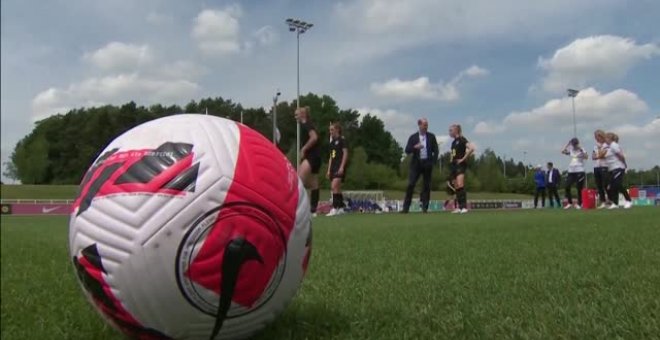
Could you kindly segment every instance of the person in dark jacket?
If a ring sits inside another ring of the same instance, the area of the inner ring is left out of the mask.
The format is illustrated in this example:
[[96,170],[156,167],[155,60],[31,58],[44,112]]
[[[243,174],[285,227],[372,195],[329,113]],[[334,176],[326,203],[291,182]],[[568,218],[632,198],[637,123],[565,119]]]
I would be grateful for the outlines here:
[[558,188],[560,184],[561,180],[561,175],[558,169],[554,168],[552,162],[547,162],[547,168],[546,187],[548,192],[548,196],[550,207],[554,207],[553,200],[556,200],[557,207],[561,207],[561,202],[558,193]]
[[536,209],[538,206],[538,200],[540,194],[543,201],[541,201],[542,207],[545,207],[546,193],[546,174],[541,167],[541,165],[537,165],[534,176],[534,180],[536,185],[536,189],[534,199],[534,208]]
[[420,175],[423,177],[423,187],[419,197],[422,204],[422,210],[425,214],[428,209],[430,198],[431,177],[433,167],[437,162],[439,154],[438,144],[435,135],[428,131],[428,121],[424,118],[418,119],[418,131],[409,137],[405,150],[406,154],[413,155],[410,164],[409,180],[403,205],[402,213],[408,213],[411,204],[413,192]]

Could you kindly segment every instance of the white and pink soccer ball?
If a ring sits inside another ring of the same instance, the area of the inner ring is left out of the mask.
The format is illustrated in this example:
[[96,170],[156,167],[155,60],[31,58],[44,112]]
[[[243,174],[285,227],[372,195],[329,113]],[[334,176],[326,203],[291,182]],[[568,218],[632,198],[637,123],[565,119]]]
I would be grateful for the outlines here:
[[107,321],[130,337],[142,339],[235,339],[248,337],[264,327],[281,313],[297,292],[306,271],[311,249],[311,226],[308,200],[303,186],[291,164],[277,148],[257,132],[231,120],[204,115],[182,114],[154,120],[133,128],[110,143],[96,160],[84,177],[70,218],[69,243],[72,260],[85,294]]

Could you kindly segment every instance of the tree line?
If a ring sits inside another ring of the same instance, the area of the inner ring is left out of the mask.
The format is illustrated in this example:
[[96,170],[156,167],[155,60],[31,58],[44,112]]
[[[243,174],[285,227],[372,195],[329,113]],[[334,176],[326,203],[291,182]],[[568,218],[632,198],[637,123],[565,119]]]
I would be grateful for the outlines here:
[[[166,106],[157,104],[146,107],[130,102],[120,106],[109,105],[74,109],[66,113],[54,115],[35,123],[33,130],[17,143],[3,174],[24,184],[78,184],[88,166],[115,137],[140,124],[154,119],[181,113],[204,113],[240,121],[259,132],[267,138],[272,140],[272,109],[256,108],[247,108],[228,99],[217,97],[192,101],[182,107],[176,105]],[[345,184],[346,189],[388,189],[403,190],[407,184],[409,157],[404,157],[403,150],[379,118],[370,114],[363,115],[352,109],[341,109],[331,96],[310,93],[301,97],[301,105],[310,107],[322,146],[323,170],[327,165],[328,154],[327,145],[329,123],[338,121],[342,124],[344,133],[349,142],[350,155],[348,173]],[[479,157],[472,157],[466,180],[468,189],[474,191],[532,193],[534,189],[533,171],[523,163],[497,156],[492,149],[481,150]],[[296,123],[293,115],[297,104],[295,100],[290,102],[282,101],[277,104],[277,124],[281,137],[277,146],[294,164],[295,160]],[[441,156],[434,172],[432,186],[434,190],[442,189],[449,170],[450,153],[446,153]],[[626,177],[629,184],[655,184],[660,168],[656,167],[648,171],[630,171]],[[323,178],[321,185],[327,186]]]

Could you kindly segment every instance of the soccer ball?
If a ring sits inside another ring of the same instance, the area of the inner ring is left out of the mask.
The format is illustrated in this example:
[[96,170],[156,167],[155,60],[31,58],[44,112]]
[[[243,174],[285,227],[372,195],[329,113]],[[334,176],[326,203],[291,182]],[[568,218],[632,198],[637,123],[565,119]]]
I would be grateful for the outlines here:
[[112,141],[90,167],[84,177],[70,217],[69,234],[70,255],[85,295],[107,321],[130,337],[142,339],[234,339],[248,337],[264,327],[281,313],[297,292],[306,271],[311,249],[311,224],[309,204],[304,188],[293,167],[278,149],[256,131],[233,121],[206,115],[182,114],[150,121],[132,129]]

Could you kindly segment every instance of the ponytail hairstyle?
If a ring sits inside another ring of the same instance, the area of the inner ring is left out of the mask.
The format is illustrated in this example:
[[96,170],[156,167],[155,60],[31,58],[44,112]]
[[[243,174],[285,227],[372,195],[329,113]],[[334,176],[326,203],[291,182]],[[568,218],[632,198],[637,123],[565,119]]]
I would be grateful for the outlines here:
[[606,138],[616,142],[615,138],[616,139],[618,139],[618,138],[615,133],[611,132],[607,132],[606,134]]
[[310,108],[309,106],[305,106],[297,109],[296,112],[300,119],[304,119],[306,121],[310,120]]
[[598,141],[598,139],[605,140],[606,136],[606,134],[603,130],[599,129],[594,131],[594,136]]
[[338,132],[339,136],[342,136],[343,132],[342,131],[342,127],[341,123],[337,122],[335,122],[330,125]]
[[462,128],[460,124],[452,124],[451,127],[452,128],[456,129],[456,131],[458,135],[458,136],[462,136]]

